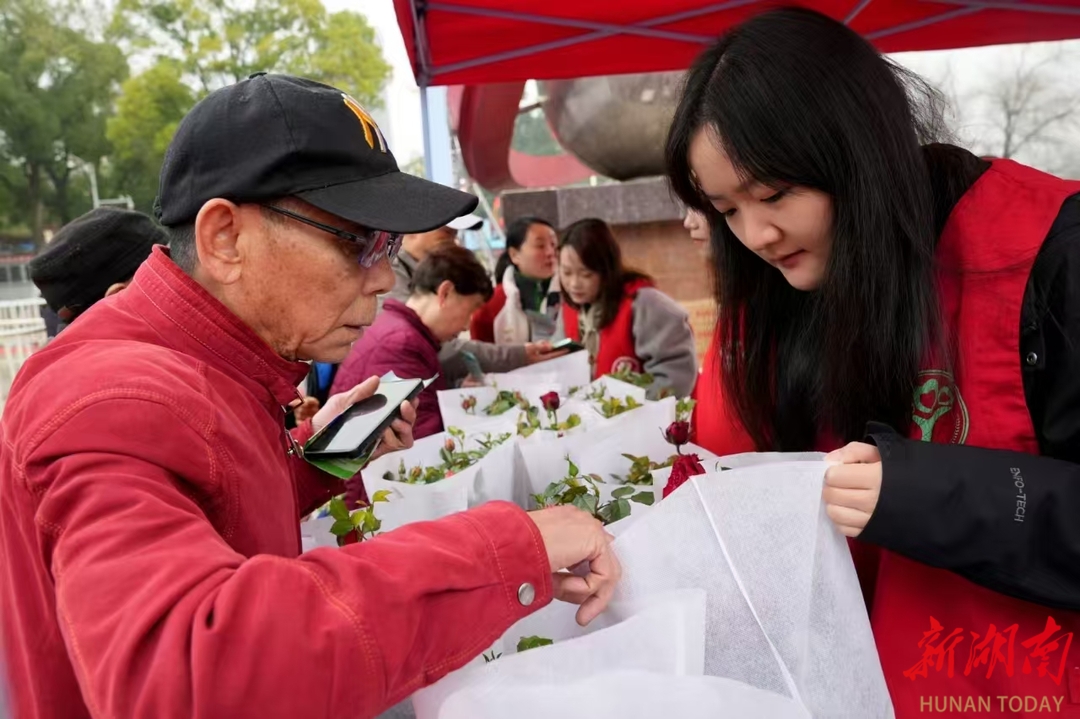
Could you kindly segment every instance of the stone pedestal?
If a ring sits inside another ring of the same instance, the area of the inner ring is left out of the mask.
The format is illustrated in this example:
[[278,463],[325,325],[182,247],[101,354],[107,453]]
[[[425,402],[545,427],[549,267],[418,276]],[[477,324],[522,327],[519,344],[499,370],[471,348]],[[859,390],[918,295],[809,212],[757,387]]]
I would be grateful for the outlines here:
[[594,217],[606,221],[612,228],[622,248],[625,263],[652,276],[660,289],[684,306],[690,314],[701,359],[711,338],[716,317],[708,260],[681,225],[685,210],[670,192],[666,181],[660,177],[629,182],[595,186],[507,192],[502,195],[503,213],[507,224],[520,217],[530,215],[544,218],[561,230],[577,220]]

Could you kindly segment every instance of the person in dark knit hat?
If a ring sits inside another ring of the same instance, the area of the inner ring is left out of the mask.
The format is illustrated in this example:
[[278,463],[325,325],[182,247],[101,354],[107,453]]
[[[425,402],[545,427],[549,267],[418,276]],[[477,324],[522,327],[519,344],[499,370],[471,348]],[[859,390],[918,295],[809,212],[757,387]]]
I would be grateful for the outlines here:
[[83,215],[61,228],[53,240],[29,265],[31,279],[41,292],[48,306],[66,326],[96,302],[123,289],[156,245],[167,244],[166,235],[150,217],[142,213],[118,208],[99,207]]

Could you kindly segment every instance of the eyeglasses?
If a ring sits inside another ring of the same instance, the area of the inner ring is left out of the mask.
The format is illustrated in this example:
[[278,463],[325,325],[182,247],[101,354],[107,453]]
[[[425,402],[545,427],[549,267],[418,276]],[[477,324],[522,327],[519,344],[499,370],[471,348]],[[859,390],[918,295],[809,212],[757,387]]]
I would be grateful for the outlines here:
[[381,230],[366,229],[360,234],[349,232],[339,228],[324,224],[315,220],[282,208],[266,204],[262,204],[264,208],[321,230],[342,239],[356,244],[360,251],[359,264],[367,270],[384,257],[393,260],[401,249],[402,234],[389,232]]

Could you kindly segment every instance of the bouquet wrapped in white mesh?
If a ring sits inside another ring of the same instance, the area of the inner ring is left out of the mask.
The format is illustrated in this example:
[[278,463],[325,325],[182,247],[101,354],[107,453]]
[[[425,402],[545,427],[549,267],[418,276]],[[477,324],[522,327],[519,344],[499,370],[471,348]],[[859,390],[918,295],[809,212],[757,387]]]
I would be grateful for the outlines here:
[[514,487],[514,445],[511,434],[482,432],[470,434],[444,432],[417,440],[412,448],[388,454],[370,463],[362,472],[363,482],[369,498],[384,490],[389,492],[388,501],[378,505],[377,511],[382,523],[382,531],[388,531],[412,522],[436,519],[493,500],[512,500],[516,493]]
[[[860,588],[845,540],[825,515],[820,496],[825,464],[819,461],[757,463],[728,457],[716,460],[744,466],[695,477],[620,532],[614,545],[624,571],[611,612],[586,631],[573,625],[573,608],[555,604],[516,624],[487,657],[503,654],[488,664],[479,660],[413,696],[418,718],[565,717],[808,717],[885,719],[893,715]],[[552,639],[554,644],[513,655],[514,643],[533,634]]]

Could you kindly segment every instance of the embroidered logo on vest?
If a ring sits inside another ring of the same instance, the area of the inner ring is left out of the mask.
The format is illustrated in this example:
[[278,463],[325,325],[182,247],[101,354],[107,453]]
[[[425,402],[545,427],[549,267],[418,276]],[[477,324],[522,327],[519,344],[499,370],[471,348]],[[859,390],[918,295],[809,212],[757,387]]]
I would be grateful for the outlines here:
[[640,373],[642,368],[640,364],[636,358],[624,356],[617,359],[612,363],[611,373],[615,374],[625,372],[629,372]]
[[918,430],[915,438],[921,441],[955,444],[965,444],[969,429],[969,415],[962,397],[951,373],[943,370],[926,370],[919,373],[917,386],[914,393],[912,421]]

